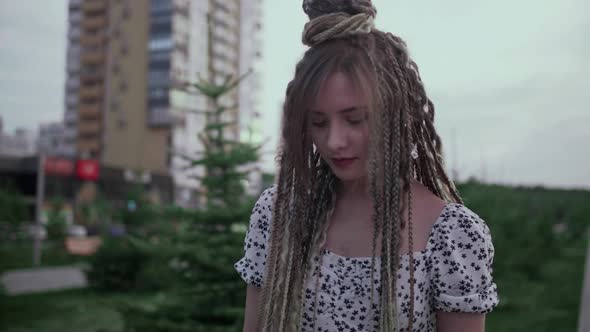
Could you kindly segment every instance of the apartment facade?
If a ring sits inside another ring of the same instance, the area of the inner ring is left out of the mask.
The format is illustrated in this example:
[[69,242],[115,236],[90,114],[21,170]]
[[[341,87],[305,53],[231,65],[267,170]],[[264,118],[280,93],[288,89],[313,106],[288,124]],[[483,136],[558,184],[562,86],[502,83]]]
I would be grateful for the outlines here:
[[65,143],[66,137],[65,125],[61,122],[54,123],[48,123],[39,125],[39,130],[37,138],[37,148],[38,152],[47,156],[68,157],[69,151]]
[[[203,148],[198,136],[203,129],[207,120],[201,112],[210,106],[204,97],[183,89],[185,83],[212,78],[221,83],[227,75],[244,73],[251,68],[255,70],[260,59],[259,33],[261,26],[260,0],[147,0],[143,1],[123,0],[70,0],[67,63],[66,102],[64,121],[69,155],[97,159],[103,164],[141,174],[171,175],[174,181],[176,202],[182,205],[195,206],[200,183],[193,177],[202,175],[200,171],[186,170],[187,161],[177,154],[196,156]],[[249,75],[240,88],[222,100],[227,106],[239,106],[228,118],[240,124],[228,129],[227,136],[238,139],[249,118],[253,119],[259,85],[258,75]],[[208,17],[212,24],[211,39],[208,32]]]
[[29,130],[22,128],[17,128],[13,134],[6,133],[0,130],[0,156],[5,157],[18,157],[16,158],[32,156],[36,153],[35,140],[34,134]]

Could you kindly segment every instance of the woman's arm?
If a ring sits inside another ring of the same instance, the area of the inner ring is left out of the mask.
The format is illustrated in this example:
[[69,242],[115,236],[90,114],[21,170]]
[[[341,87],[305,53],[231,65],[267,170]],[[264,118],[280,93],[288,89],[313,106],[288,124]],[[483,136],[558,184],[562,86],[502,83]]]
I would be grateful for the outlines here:
[[246,302],[244,320],[243,332],[258,332],[258,323],[257,319],[260,297],[261,289],[251,285],[247,285],[247,291]]
[[458,331],[473,332],[485,332],[485,314],[479,313],[463,313],[436,311],[436,317],[437,331],[442,332],[454,332]]

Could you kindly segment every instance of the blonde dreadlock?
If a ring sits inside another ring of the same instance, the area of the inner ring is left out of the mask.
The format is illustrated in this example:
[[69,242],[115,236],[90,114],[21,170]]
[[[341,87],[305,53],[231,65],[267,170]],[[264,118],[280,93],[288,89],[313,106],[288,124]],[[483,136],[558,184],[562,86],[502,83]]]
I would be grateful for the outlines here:
[[[412,179],[419,181],[442,200],[463,203],[454,185],[449,179],[444,169],[441,140],[434,128],[434,105],[427,97],[416,65],[409,57],[406,45],[399,37],[375,29],[372,22],[377,12],[369,0],[304,0],[303,7],[310,19],[303,34],[303,42],[310,47],[296,67],[294,79],[288,84],[283,110],[282,139],[277,159],[279,170],[277,180],[266,274],[258,318],[261,331],[300,331],[303,293],[310,270],[316,269],[319,274],[319,265],[312,266],[315,257],[319,257],[327,235],[328,221],[336,203],[335,186],[337,179],[325,162],[314,148],[308,133],[306,107],[318,92],[321,85],[328,75],[336,71],[342,71],[351,76],[364,92],[373,115],[369,117],[370,133],[369,187],[374,204],[372,219],[374,224],[371,267],[371,285],[373,290],[376,243],[378,234],[382,234],[381,259],[381,285],[379,331],[397,331],[396,275],[399,263],[400,233],[406,226],[401,215],[405,207],[408,211],[408,222],[410,269],[410,311],[408,331],[412,329],[414,306],[414,280],[411,183]],[[420,156],[415,160],[409,156],[413,145]],[[371,292],[371,314],[373,311],[373,292]]]

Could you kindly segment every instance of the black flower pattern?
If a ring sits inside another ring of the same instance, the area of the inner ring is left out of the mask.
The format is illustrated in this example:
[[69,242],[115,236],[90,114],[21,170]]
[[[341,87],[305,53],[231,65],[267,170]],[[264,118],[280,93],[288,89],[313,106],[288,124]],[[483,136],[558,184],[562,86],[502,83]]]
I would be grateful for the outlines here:
[[[414,331],[436,331],[435,311],[489,313],[499,302],[497,287],[492,278],[494,249],[489,228],[481,218],[462,204],[449,203],[444,208],[434,224],[425,250],[413,252],[415,285],[414,294]],[[312,272],[304,293],[305,304],[302,316],[302,331],[312,331],[314,324],[313,302],[315,297],[315,281],[319,281],[315,327],[317,331],[374,331],[378,327],[380,283],[380,257],[375,258],[373,304],[370,303],[371,287],[371,257],[344,257],[324,249],[319,280],[316,272]],[[254,206],[244,244],[244,257],[233,265],[246,283],[261,288],[264,280],[272,213],[272,205],[275,188],[271,187],[264,191]],[[400,331],[407,331],[410,307],[409,274],[409,255],[401,255],[399,263],[396,290],[398,297]],[[314,261],[319,263],[319,256]]]

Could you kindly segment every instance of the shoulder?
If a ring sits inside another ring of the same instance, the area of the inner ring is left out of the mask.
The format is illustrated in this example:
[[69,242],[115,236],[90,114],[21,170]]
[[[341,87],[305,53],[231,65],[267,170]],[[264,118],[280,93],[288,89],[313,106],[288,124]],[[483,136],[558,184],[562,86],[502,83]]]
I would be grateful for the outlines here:
[[494,254],[494,249],[491,232],[485,221],[476,213],[464,205],[457,203],[448,203],[434,225],[432,231],[431,237],[428,244],[431,247],[432,257],[437,258],[443,258],[456,257],[463,260],[472,261],[476,260],[484,262],[491,265]]
[[245,237],[244,244],[244,257],[234,264],[234,268],[239,272],[243,280],[249,284],[261,288],[264,281],[265,263],[267,256],[269,235],[271,226],[272,211],[273,199],[275,190],[274,185],[262,191],[254,205]]
[[424,224],[425,229],[430,229],[443,210],[446,204],[446,202],[434,194],[426,187],[418,181],[414,181],[411,188],[414,202],[413,203],[413,209],[417,215],[416,214],[416,219]]
[[454,203],[448,203],[433,228],[433,235],[430,240],[429,245],[431,249],[430,257],[436,309],[449,312],[472,312],[485,313],[491,311],[499,302],[497,291],[497,286],[493,280],[493,271],[494,249],[490,231],[484,220],[476,213],[462,204]]
[[275,186],[271,186],[263,190],[259,196],[252,210],[250,218],[249,227],[249,232],[257,230],[263,234],[259,235],[265,238],[270,228],[270,223],[272,218],[272,214],[275,191],[276,191]]
[[[444,210],[447,203],[431,192],[423,185],[416,181],[412,187],[412,193],[413,197],[412,201],[412,220],[414,243],[416,245],[416,249],[425,247],[434,225],[437,221]],[[404,212],[404,217],[407,221],[409,218],[407,208]]]
[[438,228],[442,233],[453,232],[465,233],[471,237],[481,237],[490,235],[489,229],[483,218],[469,208],[462,204],[458,203],[447,203],[445,206],[434,227]]
[[254,207],[254,211],[252,212],[258,212],[260,213],[266,211],[272,211],[272,207],[276,190],[276,186],[272,186],[267,188],[262,191],[257,200]]
[[262,199],[265,201],[270,200],[274,197],[276,190],[276,185],[271,185],[273,186],[268,187],[262,191],[262,192],[260,195],[260,199]]

